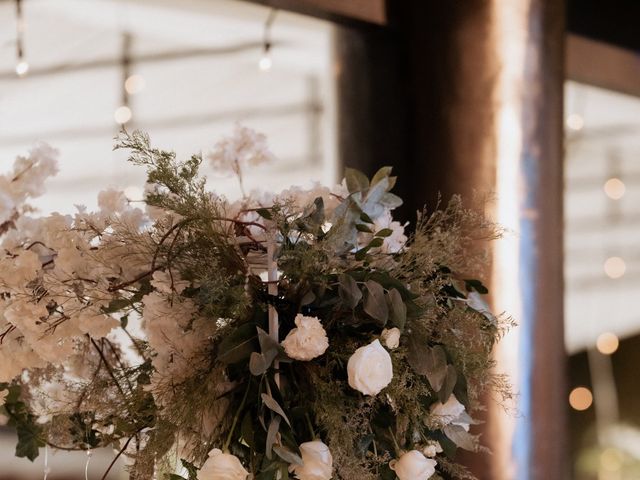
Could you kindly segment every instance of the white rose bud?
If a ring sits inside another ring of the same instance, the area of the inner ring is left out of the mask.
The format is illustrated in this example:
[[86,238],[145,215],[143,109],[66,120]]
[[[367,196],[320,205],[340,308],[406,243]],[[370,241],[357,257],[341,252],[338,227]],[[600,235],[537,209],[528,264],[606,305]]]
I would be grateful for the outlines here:
[[244,468],[238,458],[232,454],[224,453],[219,449],[214,449],[209,452],[209,457],[200,470],[197,475],[197,480],[246,480],[249,474]]
[[442,453],[444,451],[443,450],[439,442],[435,441],[424,448],[422,452],[425,456],[431,458],[435,457],[438,453]]
[[449,398],[446,403],[443,404],[439,402],[431,406],[431,415],[436,418],[437,421],[445,425],[452,424],[461,426],[468,432],[471,425],[467,422],[457,420],[465,411],[464,405],[459,402],[453,393]]
[[296,328],[292,329],[282,343],[285,351],[289,357],[297,360],[308,361],[313,359],[323,354],[327,349],[329,344],[326,332],[318,318],[305,316],[298,314],[295,319]]
[[300,480],[329,480],[332,478],[333,466],[333,458],[328,446],[318,439],[313,441],[304,443],[300,445],[302,461],[302,465],[291,464],[288,471],[295,473],[296,478]]
[[390,468],[394,471],[400,480],[428,480],[435,472],[436,461],[425,457],[422,453],[416,450],[412,450],[404,454],[397,460],[392,460],[390,463]]
[[383,329],[381,334],[381,338],[387,348],[392,350],[398,348],[400,340],[401,333],[399,329],[394,327],[390,329]]
[[380,343],[377,339],[370,344],[366,346],[358,348],[350,358],[347,365],[348,377],[348,382],[351,387],[366,395],[375,396],[390,383],[393,377],[393,370],[391,358],[389,354]]

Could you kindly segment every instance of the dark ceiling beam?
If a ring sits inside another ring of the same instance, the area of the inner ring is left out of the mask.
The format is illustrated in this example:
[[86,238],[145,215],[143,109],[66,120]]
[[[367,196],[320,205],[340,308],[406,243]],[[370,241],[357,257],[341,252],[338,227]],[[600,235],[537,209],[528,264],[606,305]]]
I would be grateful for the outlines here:
[[640,16],[640,0],[567,0],[567,28],[570,32],[596,40],[631,50],[640,51],[640,30],[639,26]]
[[387,21],[386,8],[386,0],[244,0],[270,7],[302,14],[308,15],[343,24],[349,24],[354,22],[374,24],[375,25],[386,25]]

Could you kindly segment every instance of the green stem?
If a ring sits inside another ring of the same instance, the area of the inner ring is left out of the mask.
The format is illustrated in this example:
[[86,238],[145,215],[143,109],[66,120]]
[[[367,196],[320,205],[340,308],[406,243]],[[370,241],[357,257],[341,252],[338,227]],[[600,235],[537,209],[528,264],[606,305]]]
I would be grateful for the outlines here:
[[388,427],[388,430],[392,438],[396,452],[397,457],[399,458],[401,454],[401,450],[398,444],[394,433],[391,428],[392,427]]
[[247,399],[251,383],[252,382],[248,381],[246,390],[243,397],[242,401],[233,419],[230,431],[225,442],[223,447],[223,451],[228,451],[228,448],[232,439],[232,437],[240,415],[243,409]]
[[305,417],[307,421],[308,427],[310,431],[312,439],[315,439],[316,437],[310,417],[308,413],[305,413]]

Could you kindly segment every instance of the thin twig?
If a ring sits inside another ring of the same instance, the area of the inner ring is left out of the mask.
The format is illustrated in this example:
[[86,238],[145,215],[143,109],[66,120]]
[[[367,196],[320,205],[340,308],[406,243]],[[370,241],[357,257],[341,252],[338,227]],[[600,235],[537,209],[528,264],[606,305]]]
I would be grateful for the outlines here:
[[130,436],[126,442],[109,465],[107,469],[101,478],[101,480],[105,480],[110,471],[115,464],[116,462],[126,449],[131,441],[135,436]]

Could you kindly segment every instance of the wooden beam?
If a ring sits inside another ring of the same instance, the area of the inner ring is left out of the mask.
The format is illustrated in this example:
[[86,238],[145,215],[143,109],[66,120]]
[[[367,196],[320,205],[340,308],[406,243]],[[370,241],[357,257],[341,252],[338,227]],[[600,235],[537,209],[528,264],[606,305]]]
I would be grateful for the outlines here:
[[567,53],[566,64],[567,77],[571,80],[636,96],[640,96],[640,64],[637,53],[612,45],[573,34],[568,34],[566,38]]
[[285,10],[317,17],[341,23],[357,21],[378,25],[386,25],[387,21],[386,10],[386,0],[245,0],[275,8]]
[[409,221],[425,203],[432,208],[440,194],[445,201],[453,194],[460,193],[469,205],[475,194],[496,193],[496,219],[515,232],[494,245],[494,307],[512,313],[519,325],[504,341],[497,370],[511,372],[515,391],[519,393],[517,415],[491,403],[486,425],[476,427],[495,455],[475,455],[471,467],[480,480],[564,480],[569,477],[566,450],[566,405],[562,262],[563,250],[563,164],[564,2],[555,0],[469,0],[449,3],[441,0],[398,0],[390,2],[390,29],[338,29],[336,38],[339,110],[339,152],[343,163],[371,173],[381,165],[392,165],[399,176],[397,191],[406,202],[403,214]]

